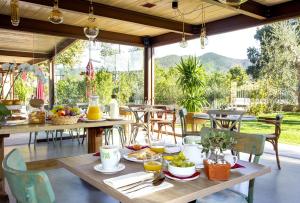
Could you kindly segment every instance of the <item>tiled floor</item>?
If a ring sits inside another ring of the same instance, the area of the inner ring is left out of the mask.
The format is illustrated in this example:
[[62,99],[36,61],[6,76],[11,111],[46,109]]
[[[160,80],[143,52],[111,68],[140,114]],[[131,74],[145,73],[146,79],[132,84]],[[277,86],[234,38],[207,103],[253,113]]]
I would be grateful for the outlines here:
[[[300,159],[298,159],[281,156],[282,170],[278,170],[276,165],[275,156],[271,154],[265,153],[261,159],[261,163],[272,168],[272,172],[264,176],[257,178],[255,184],[255,203],[299,203],[300,185],[300,178],[299,174],[300,170]],[[104,203],[113,203],[117,201],[82,181],[76,176],[64,169],[53,170],[47,171],[54,189],[58,203],[78,202],[85,203],[95,203],[99,202]],[[41,160],[47,158],[51,158],[76,155],[86,153],[86,145],[79,145],[77,141],[63,140],[62,145],[58,142],[55,146],[51,143],[38,143],[35,150],[32,144],[29,148],[27,144],[15,146],[8,146],[4,149],[7,154],[13,148],[18,147],[27,161],[32,160]],[[13,197],[10,202],[14,202]],[[171,136],[169,140],[173,140]]]

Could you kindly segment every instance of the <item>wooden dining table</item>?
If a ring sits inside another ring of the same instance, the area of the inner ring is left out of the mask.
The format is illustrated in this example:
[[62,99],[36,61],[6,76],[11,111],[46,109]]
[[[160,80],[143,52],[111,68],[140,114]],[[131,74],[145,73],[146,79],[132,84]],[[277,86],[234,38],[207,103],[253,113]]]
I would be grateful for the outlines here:
[[122,159],[121,163],[125,164],[126,168],[122,171],[112,175],[103,174],[94,170],[93,167],[100,163],[100,158],[91,154],[84,155],[58,159],[59,163],[63,167],[98,189],[123,203],[180,203],[189,202],[199,198],[201,198],[214,193],[231,187],[240,183],[250,180],[268,173],[271,171],[270,167],[258,164],[251,163],[243,161],[239,161],[238,163],[245,167],[232,170],[230,179],[227,181],[209,181],[202,170],[199,178],[195,180],[186,182],[179,182],[167,179],[169,183],[173,184],[173,187],[155,192],[147,195],[131,199],[104,183],[103,180],[110,178],[135,172],[144,171],[143,164],[128,161]]
[[[130,120],[115,120],[117,121],[112,121],[90,122],[79,122],[75,124],[69,125],[54,125],[50,123],[42,124],[22,124],[18,125],[0,126],[0,162],[2,163],[4,156],[4,139],[12,136],[17,138],[18,134],[16,133],[24,133],[44,131],[60,130],[64,129],[87,128],[87,137],[88,153],[92,153],[97,151],[102,143],[102,135],[105,127],[111,127],[115,125],[128,125],[134,122]],[[4,189],[4,179],[3,170],[0,166],[0,200],[7,196]]]

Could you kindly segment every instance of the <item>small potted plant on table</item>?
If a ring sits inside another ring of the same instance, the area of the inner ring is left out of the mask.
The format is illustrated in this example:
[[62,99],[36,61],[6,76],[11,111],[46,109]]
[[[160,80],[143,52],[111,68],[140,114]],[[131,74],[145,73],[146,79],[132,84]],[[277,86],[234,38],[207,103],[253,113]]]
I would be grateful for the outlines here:
[[233,136],[230,131],[226,132],[222,131],[210,131],[209,133],[202,137],[201,142],[201,144],[203,148],[202,152],[204,152],[208,155],[208,159],[204,160],[204,169],[207,176],[209,180],[228,180],[230,176],[230,172],[231,164],[225,161],[224,158],[223,152],[226,150],[231,150],[236,142]]

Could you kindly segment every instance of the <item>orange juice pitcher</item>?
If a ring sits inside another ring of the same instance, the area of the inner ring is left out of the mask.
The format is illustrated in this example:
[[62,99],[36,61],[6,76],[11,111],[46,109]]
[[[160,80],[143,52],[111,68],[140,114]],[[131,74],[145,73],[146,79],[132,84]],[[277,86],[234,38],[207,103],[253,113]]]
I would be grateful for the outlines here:
[[87,118],[90,120],[100,120],[102,118],[102,114],[99,103],[99,97],[97,96],[91,96],[89,100],[89,104],[87,112]]

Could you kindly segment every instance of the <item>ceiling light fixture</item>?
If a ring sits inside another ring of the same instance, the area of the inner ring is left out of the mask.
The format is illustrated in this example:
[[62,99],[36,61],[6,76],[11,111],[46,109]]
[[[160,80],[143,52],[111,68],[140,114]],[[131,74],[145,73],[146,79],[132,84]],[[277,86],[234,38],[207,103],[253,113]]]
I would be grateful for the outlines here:
[[19,4],[19,1],[17,0],[12,0],[10,1],[11,15],[11,22],[13,26],[18,26],[20,22]]
[[89,14],[88,23],[86,27],[84,27],[84,33],[86,37],[90,40],[96,40],[94,39],[98,36],[99,32],[99,28],[95,25],[96,18],[94,17],[93,10],[92,0],[90,2],[89,10]]
[[202,49],[203,49],[208,45],[208,41],[206,29],[205,22],[205,10],[203,4],[202,5],[202,23],[200,33],[200,44]]
[[220,2],[224,4],[226,4],[232,6],[239,6],[247,1],[248,0],[217,0]]
[[61,11],[59,10],[58,5],[58,0],[54,0],[54,3],[53,8],[48,18],[51,23],[56,24],[60,24],[62,23],[64,19],[63,20],[63,15]]

